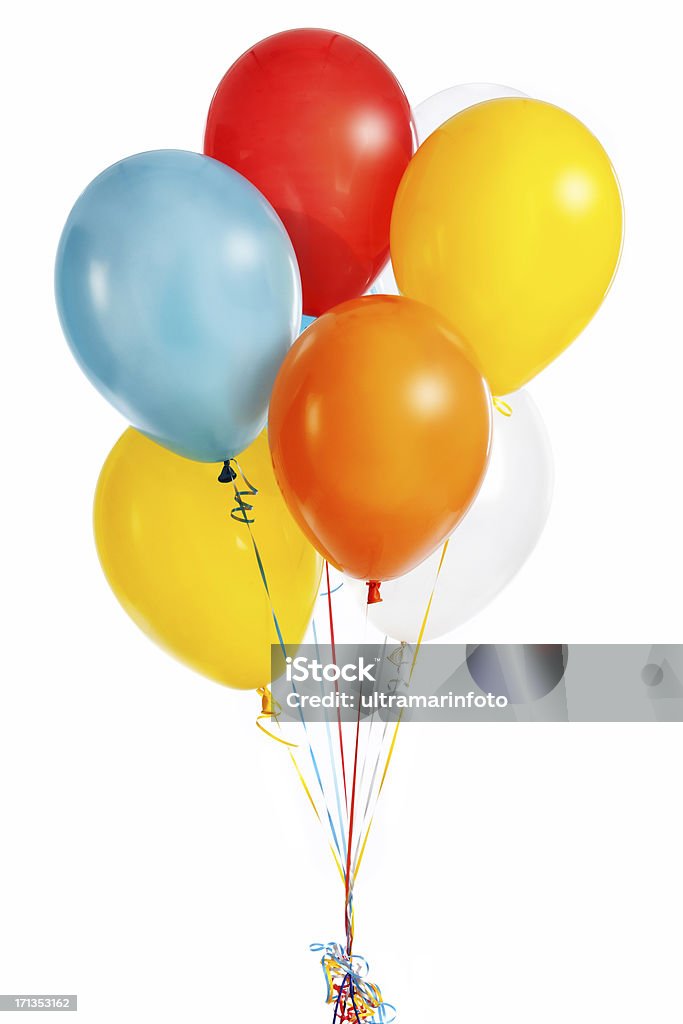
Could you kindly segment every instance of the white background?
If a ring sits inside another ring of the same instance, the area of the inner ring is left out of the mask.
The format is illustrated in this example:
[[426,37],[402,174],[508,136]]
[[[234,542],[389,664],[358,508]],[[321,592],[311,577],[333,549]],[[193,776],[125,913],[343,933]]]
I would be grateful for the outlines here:
[[[463,641],[681,642],[681,127],[680,36],[670,0],[631,5],[603,0],[438,2],[252,3],[61,2],[13,5],[4,20],[2,46],[2,393],[2,573],[4,594],[0,736],[0,992],[77,992],[85,1022],[329,1021],[319,969],[308,942],[341,938],[342,892],[324,842],[281,750],[256,733],[255,700],[195,677],[152,646],[121,612],[100,573],[91,536],[91,499],[100,466],[124,424],[82,377],[63,342],[52,303],[52,266],[59,231],[75,197],[95,174],[121,156],[156,147],[200,148],[207,105],[224,70],[250,43],[281,28],[319,24],[355,35],[387,60],[413,102],[460,81],[499,81],[572,110],[600,136],[622,178],[628,230],[621,270],[604,307],[578,342],[529,387],[549,427],[558,478],[550,523],[532,559],[508,590],[457,637]],[[404,729],[360,880],[357,899],[357,946],[405,1024],[456,1020],[474,1024],[596,1024],[608,1021],[679,1024],[682,902],[680,793],[683,762],[680,726],[450,726]]]

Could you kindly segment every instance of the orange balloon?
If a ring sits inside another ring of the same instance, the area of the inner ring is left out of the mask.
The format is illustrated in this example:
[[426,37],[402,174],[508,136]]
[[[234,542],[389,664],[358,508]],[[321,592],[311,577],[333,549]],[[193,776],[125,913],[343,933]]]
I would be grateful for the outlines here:
[[[374,582],[401,576],[421,562],[453,531],[476,495],[487,465],[491,427],[491,401],[486,383],[470,359],[467,348],[440,314],[422,304],[403,297],[380,295],[347,301],[317,319],[295,343],[281,366],[272,395],[269,414],[269,439],[276,477],[292,514],[312,543],[331,564],[354,577]],[[370,588],[370,600],[378,600],[376,587]]]

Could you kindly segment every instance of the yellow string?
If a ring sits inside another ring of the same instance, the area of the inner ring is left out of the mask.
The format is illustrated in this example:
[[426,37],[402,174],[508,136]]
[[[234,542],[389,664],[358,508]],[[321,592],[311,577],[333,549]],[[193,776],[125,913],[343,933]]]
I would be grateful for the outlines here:
[[[262,710],[256,720],[256,726],[270,738],[290,748],[288,752],[298,778],[306,794],[317,820],[322,824],[318,810],[291,748],[298,746],[275,735],[261,725],[261,721],[265,718],[278,720],[281,708],[273,698],[268,687],[264,687],[257,690],[262,699]],[[445,559],[449,542],[447,538],[443,546],[437,572],[420,628],[410,668],[409,683],[412,678],[420,648],[424,637],[438,581]],[[394,729],[378,792],[378,800],[382,791],[393,755],[399,728],[403,717],[402,709]],[[374,812],[365,833],[353,874],[352,885],[354,885],[359,872],[374,819]],[[342,882],[346,886],[344,871],[334,846],[330,843],[330,848]]]
[[420,648],[423,639],[432,605],[439,577],[443,566],[449,543],[449,538],[444,543],[435,579],[422,622],[417,641],[412,661],[409,677],[409,683],[412,678],[413,673]]
[[370,833],[374,819],[374,814],[373,814],[366,830],[357,861],[354,872],[354,882],[358,875],[363,858],[366,846]]
[[497,411],[506,417],[511,417],[513,410],[509,403],[495,396],[492,399],[493,404]]
[[[291,748],[288,752],[298,778],[307,796],[318,822],[322,825],[322,821],[319,813],[309,788],[295,758]],[[345,878],[342,866],[336,850],[330,841],[329,846],[343,884],[345,885]]]
[[[261,713],[257,716],[255,724],[269,738],[287,747],[292,764],[318,822],[322,825],[322,821],[318,810],[309,788],[294,755],[292,748],[298,748],[298,744],[286,740],[276,735],[260,723],[265,719],[275,720],[280,729],[279,716],[282,710],[281,706],[272,696],[271,689],[267,686],[259,688],[256,691],[262,699]],[[339,857],[332,843],[328,843],[343,884],[345,884],[344,872]]]
[[[410,683],[426,629],[439,577],[443,566],[449,543],[448,538],[444,543],[436,575],[419,632],[411,665],[408,682]],[[383,788],[393,755],[399,728],[403,717],[403,708],[397,720],[393,733],[377,796],[378,801]],[[354,884],[360,868],[367,842],[374,819],[374,812],[367,828],[360,850],[353,877]]]

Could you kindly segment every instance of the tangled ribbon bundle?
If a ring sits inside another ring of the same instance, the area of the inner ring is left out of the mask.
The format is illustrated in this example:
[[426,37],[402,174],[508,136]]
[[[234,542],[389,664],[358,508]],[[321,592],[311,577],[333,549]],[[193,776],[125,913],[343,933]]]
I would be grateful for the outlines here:
[[325,944],[317,943],[310,945],[311,952],[322,952],[321,963],[327,986],[326,1003],[336,1005],[332,1024],[390,1024],[395,1020],[396,1010],[394,1006],[384,1001],[379,987],[367,980],[369,965],[362,956],[347,954],[341,944],[334,942]]

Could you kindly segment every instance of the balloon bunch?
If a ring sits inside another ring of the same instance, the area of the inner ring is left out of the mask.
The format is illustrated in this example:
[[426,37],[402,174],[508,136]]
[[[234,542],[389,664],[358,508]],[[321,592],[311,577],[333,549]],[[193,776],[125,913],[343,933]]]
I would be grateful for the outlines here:
[[[209,108],[203,154],[164,149],[128,157],[103,172],[84,190],[67,219],[56,259],[56,297],[64,334],[87,377],[131,423],[104,464],[95,499],[95,536],[104,572],[123,607],[147,634],[195,669],[230,686],[259,690],[270,712],[271,643],[285,655],[304,638],[319,590],[323,559],[356,582],[352,587],[386,633],[406,642],[446,632],[484,606],[518,569],[544,526],[553,471],[542,422],[528,395],[515,393],[576,338],[601,303],[617,267],[622,237],[622,204],[617,179],[604,149],[584,125],[562,109],[498,86],[460,86],[434,96],[413,113],[399,82],[381,60],[358,42],[324,29],[282,32],[256,44],[225,73]],[[387,1020],[378,988],[360,980],[352,950],[352,897],[359,850],[352,859],[356,762],[348,790],[340,725],[345,814],[339,798],[339,865],[345,884],[346,943],[322,961],[338,1020]],[[441,574],[443,601],[432,600]],[[325,789],[311,748],[323,802]]]

